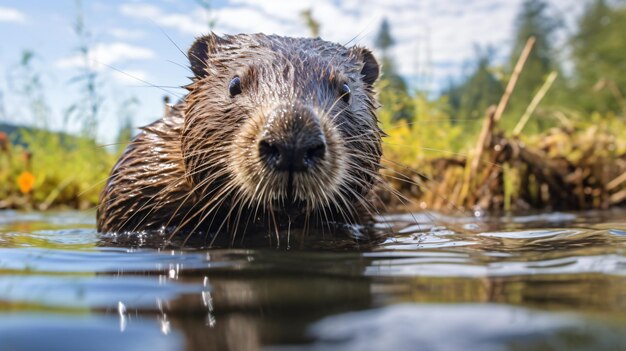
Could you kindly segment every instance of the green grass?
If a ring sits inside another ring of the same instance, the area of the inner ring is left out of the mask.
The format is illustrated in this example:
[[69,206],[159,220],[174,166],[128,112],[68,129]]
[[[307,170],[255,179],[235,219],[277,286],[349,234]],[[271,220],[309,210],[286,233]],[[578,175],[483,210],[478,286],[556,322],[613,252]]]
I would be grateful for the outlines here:
[[[575,194],[576,200],[564,203],[563,208],[574,209],[604,208],[625,203],[626,182],[618,182],[619,176],[626,172],[626,124],[622,116],[612,114],[584,116],[570,111],[566,114],[556,109],[550,112],[547,117],[560,116],[551,120],[550,127],[521,134],[518,138],[511,136],[511,132],[496,125],[492,131],[493,138],[480,157],[476,171],[471,169],[472,162],[477,156],[478,133],[483,119],[458,121],[447,113],[445,100],[432,101],[419,94],[412,96],[397,96],[385,89],[383,81],[381,101],[402,101],[408,99],[415,112],[411,124],[403,120],[394,121],[397,111],[393,103],[382,107],[379,115],[382,126],[388,135],[384,141],[384,165],[383,174],[397,191],[411,200],[398,201],[390,206],[405,210],[409,207],[445,211],[469,210],[477,208],[500,211],[518,211],[533,208],[559,208],[569,195]],[[516,150],[504,152],[494,144],[499,140],[510,147],[527,149],[540,157],[534,161],[518,154]],[[559,178],[551,180],[541,177],[546,169]]]
[[[96,206],[98,202],[99,193],[115,160],[115,155],[100,147],[92,139],[77,137],[65,138],[60,134],[43,131],[30,131],[22,130],[22,140],[26,146],[13,146],[0,154],[0,197],[3,201],[2,207],[25,209],[37,209],[44,210],[57,207],[68,207],[80,209],[85,209]],[[32,174],[35,180],[31,190],[25,192],[19,187],[18,178],[26,172]]]

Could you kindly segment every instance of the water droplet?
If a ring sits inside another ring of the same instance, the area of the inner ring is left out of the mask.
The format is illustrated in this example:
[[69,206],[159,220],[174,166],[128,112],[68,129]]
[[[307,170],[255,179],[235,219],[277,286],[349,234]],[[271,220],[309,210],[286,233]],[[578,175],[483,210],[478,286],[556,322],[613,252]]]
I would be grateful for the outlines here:
[[127,325],[126,308],[124,304],[120,301],[118,303],[118,313],[120,321],[120,331],[123,332],[125,331]]

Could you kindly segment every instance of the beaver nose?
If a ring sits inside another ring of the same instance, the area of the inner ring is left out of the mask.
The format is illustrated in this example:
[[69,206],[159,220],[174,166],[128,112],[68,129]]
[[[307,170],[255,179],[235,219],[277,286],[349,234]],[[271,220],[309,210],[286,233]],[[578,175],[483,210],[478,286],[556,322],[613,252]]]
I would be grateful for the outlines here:
[[288,140],[278,140],[264,139],[259,142],[259,153],[267,165],[278,171],[301,172],[306,171],[312,167],[318,162],[324,158],[326,151],[326,144],[321,136],[317,136],[300,141]]
[[311,109],[301,105],[278,107],[272,112],[263,128],[260,141],[258,145],[259,155],[262,161],[273,170],[293,172],[303,172],[308,170],[324,159],[327,147],[324,135],[318,117]]

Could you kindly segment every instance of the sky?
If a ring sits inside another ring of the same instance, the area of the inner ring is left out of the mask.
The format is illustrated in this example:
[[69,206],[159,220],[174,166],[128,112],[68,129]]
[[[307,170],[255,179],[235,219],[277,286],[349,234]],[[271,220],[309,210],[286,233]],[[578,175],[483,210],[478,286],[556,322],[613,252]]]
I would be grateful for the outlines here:
[[[214,33],[227,34],[260,32],[290,36],[309,36],[309,31],[298,13],[311,8],[313,17],[321,24],[320,36],[325,40],[371,47],[382,20],[387,17],[396,43],[391,52],[401,75],[408,81],[411,87],[435,94],[454,80],[458,80],[466,73],[476,55],[476,47],[492,46],[496,63],[504,63],[511,48],[515,22],[522,0],[212,0],[212,12],[207,13],[193,0],[109,0],[83,0],[85,24],[91,35],[90,63],[98,74],[98,89],[103,97],[98,134],[102,141],[113,141],[119,127],[126,101],[137,98],[138,102],[131,111],[136,126],[146,125],[162,115],[162,96],[169,95],[174,101],[185,93],[179,87],[188,83],[190,74],[184,53],[196,37],[208,32],[208,21],[215,21]],[[16,123],[33,123],[23,105],[10,91],[15,91],[15,72],[23,51],[35,51],[34,69],[41,74],[46,100],[51,109],[51,127],[61,128],[65,110],[81,96],[81,86],[72,80],[79,74],[84,64],[77,51],[78,39],[73,29],[77,11],[76,0],[39,1],[31,0],[0,0],[0,72],[0,87],[5,112],[0,111],[0,118]],[[549,0],[551,15],[564,21],[564,33],[571,29],[584,7],[584,0]],[[66,124],[69,131],[77,131],[80,127],[72,121]]]

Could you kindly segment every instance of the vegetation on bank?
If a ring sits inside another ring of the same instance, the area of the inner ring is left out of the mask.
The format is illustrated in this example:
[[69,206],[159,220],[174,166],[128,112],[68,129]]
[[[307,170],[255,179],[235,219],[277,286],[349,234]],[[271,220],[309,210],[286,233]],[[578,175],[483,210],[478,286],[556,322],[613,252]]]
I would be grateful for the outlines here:
[[[391,186],[380,189],[379,193],[386,210],[427,209],[456,213],[463,210],[522,211],[537,209],[563,210],[586,209],[601,209],[626,205],[626,125],[624,117],[611,114],[605,115],[595,113],[587,120],[563,120],[562,125],[542,132],[526,135],[517,135],[506,129],[494,118],[495,106],[487,110],[482,122],[482,133],[470,140],[463,138],[463,129],[445,119],[419,120],[411,125],[405,121],[390,122],[391,111],[382,111],[381,116],[389,131],[384,146],[383,174]],[[428,105],[424,99],[418,96],[414,103]],[[422,128],[429,123],[437,124],[435,128]]]
[[[58,131],[50,131],[51,112],[46,95],[45,79],[37,64],[40,58],[35,51],[25,50],[18,61],[8,74],[11,91],[20,108],[14,110],[20,115],[12,116],[11,120],[31,121],[32,126],[16,129],[13,125],[0,131],[0,208],[36,209],[44,210],[56,207],[66,207],[85,209],[96,206],[101,188],[116,158],[113,153],[97,143],[96,134],[103,101],[99,76],[88,56],[93,43],[91,34],[85,24],[81,2],[77,0],[77,11],[73,27],[77,40],[76,52],[80,54],[84,63],[69,83],[68,90],[77,89],[79,93],[75,102],[66,107],[63,113],[63,124]],[[64,132],[70,124],[81,128],[76,136]],[[0,116],[8,114],[0,98]],[[126,127],[120,134],[127,134]],[[133,105],[125,100],[124,104]]]
[[[418,90],[411,90],[396,70],[391,52],[394,42],[389,23],[383,22],[375,44],[379,50],[383,73],[379,83],[380,119],[387,136],[384,141],[383,173],[391,187],[383,187],[378,193],[388,210],[398,207],[456,211],[460,209],[506,210],[607,208],[626,204],[626,75],[626,8],[623,4],[600,0],[590,0],[575,29],[561,48],[554,47],[554,36],[561,30],[559,21],[549,16],[548,5],[542,0],[525,0],[518,16],[516,41],[510,54],[511,61],[494,65],[491,48],[478,49],[472,68],[463,79],[453,82],[437,98]],[[85,209],[97,206],[99,193],[117,156],[130,136],[133,99],[121,102],[120,112],[125,120],[115,151],[97,144],[95,136],[100,109],[105,100],[98,83],[101,78],[87,63],[73,82],[82,92],[77,102],[67,108],[65,120],[82,125],[82,133],[73,136],[47,130],[48,110],[43,87],[44,81],[38,72],[33,53],[26,51],[15,69],[14,89],[25,109],[23,113],[39,127],[0,134],[0,208],[46,209],[62,206]],[[79,10],[74,29],[79,40],[78,51],[87,57],[91,41]],[[313,34],[319,32],[319,26],[309,10],[301,15]],[[533,45],[528,45],[528,38],[533,38]]]
[[[546,2],[541,0],[525,0],[517,20],[517,36],[508,64],[494,66],[489,55],[490,49],[478,50],[474,68],[462,81],[451,84],[439,98],[433,99],[398,88],[383,89],[380,98],[383,105],[380,116],[383,124],[389,135],[385,142],[385,174],[395,190],[383,189],[380,194],[388,209],[396,206],[449,211],[470,210],[587,209],[626,205],[626,77],[622,73],[626,68],[626,7],[623,3],[600,0],[588,1],[577,28],[567,39],[563,47],[553,47],[561,23],[550,16]],[[383,57],[388,63],[386,74],[388,81],[400,79],[394,71],[392,61]],[[380,38],[389,37],[381,26]],[[412,118],[405,118],[408,110]]]
[[[115,155],[98,146],[93,140],[86,138],[73,138],[65,141],[61,134],[39,131],[21,130],[21,134],[26,146],[4,143],[0,152],[0,208],[15,208],[44,210],[56,207],[67,207],[85,209],[95,206],[102,186],[115,159]],[[6,134],[0,134],[0,138],[6,139]]]

